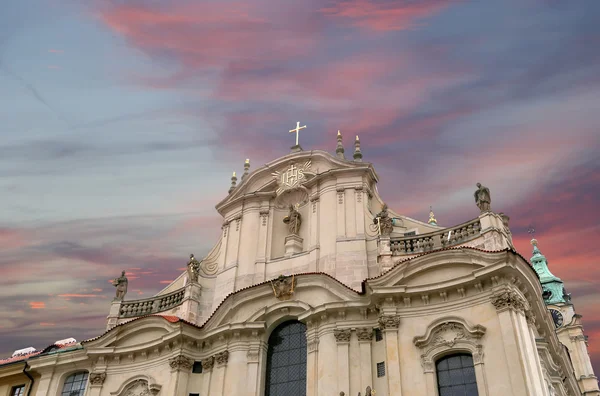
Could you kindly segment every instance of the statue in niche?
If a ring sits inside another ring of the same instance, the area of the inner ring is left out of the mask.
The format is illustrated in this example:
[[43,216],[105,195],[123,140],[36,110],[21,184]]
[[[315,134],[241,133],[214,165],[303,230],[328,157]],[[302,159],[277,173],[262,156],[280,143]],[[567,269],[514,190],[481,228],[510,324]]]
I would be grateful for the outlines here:
[[491,199],[490,190],[486,187],[481,185],[481,183],[477,183],[477,189],[474,194],[476,204],[482,213],[489,211],[491,211]]
[[190,259],[187,265],[188,278],[189,282],[198,282],[198,278],[200,269],[200,262],[196,259],[195,258],[193,254],[190,254]]
[[126,271],[124,269],[120,277],[113,280],[112,283],[116,288],[116,296],[113,300],[123,300],[127,292],[128,279],[125,275]]
[[302,222],[301,215],[298,211],[297,206],[291,205],[289,207],[289,213],[283,220],[284,223],[288,225],[290,235],[298,235],[300,227]]
[[388,208],[387,204],[384,204],[381,211],[377,214],[373,221],[374,224],[377,225],[380,236],[388,236],[392,233],[393,229],[393,218],[389,217]]

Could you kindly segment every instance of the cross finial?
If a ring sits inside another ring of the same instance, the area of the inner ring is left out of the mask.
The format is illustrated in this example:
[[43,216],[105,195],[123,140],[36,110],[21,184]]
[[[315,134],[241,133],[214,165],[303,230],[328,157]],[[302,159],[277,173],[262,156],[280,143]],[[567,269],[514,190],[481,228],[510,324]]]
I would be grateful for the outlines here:
[[298,120],[296,128],[289,131],[289,133],[296,133],[295,143],[295,147],[299,145],[298,135],[300,130],[307,128],[307,126],[306,125],[301,127],[300,124],[300,122]]

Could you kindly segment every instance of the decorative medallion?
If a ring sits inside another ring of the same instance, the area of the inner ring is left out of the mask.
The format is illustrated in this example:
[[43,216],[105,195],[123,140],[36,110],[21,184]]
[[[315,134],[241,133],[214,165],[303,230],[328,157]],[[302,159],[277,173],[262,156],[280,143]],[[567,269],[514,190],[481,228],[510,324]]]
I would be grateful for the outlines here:
[[277,195],[281,195],[285,191],[297,187],[307,180],[307,175],[310,173],[309,170],[311,166],[311,160],[307,160],[302,166],[298,166],[292,162],[287,169],[281,172],[279,171],[273,172],[272,174],[277,181],[279,187],[276,191]]
[[281,300],[287,300],[293,295],[294,291],[295,283],[295,279],[294,275],[288,276],[281,275],[276,279],[270,282],[271,283],[275,297]]

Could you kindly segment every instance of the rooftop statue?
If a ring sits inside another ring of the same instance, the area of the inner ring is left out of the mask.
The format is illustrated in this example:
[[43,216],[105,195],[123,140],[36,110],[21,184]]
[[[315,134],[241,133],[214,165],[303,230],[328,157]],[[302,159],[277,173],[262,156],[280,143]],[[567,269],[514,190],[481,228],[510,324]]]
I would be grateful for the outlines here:
[[187,265],[188,278],[190,282],[198,282],[198,278],[200,269],[200,262],[196,259],[195,258],[193,254],[190,254],[190,259]]
[[115,285],[116,289],[116,296],[114,300],[123,300],[127,292],[128,279],[125,275],[126,272],[123,269],[121,276],[117,278],[112,281],[114,287]]
[[481,183],[476,183],[478,189],[474,192],[475,201],[482,214],[484,212],[491,211],[491,198],[489,189],[486,187],[481,185]]
[[301,224],[302,223],[301,216],[297,209],[294,205],[289,205],[289,214],[283,220],[284,223],[288,225],[289,231],[291,235],[298,235]]
[[379,234],[383,236],[388,236],[392,233],[393,229],[393,218],[389,217],[387,204],[384,204],[381,211],[377,214],[373,221],[374,225],[378,225],[379,230]]

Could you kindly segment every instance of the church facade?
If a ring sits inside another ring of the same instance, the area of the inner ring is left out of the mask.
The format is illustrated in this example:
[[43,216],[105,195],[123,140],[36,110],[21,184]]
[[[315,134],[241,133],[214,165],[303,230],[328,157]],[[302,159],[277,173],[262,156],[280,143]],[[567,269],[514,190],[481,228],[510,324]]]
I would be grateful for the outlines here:
[[27,351],[0,362],[0,396],[42,395],[57,396],[190,396],[203,395],[289,396],[378,395],[401,396],[600,395],[587,350],[582,324],[560,279],[552,275],[535,239],[531,263],[514,250],[507,215],[493,212],[489,190],[478,183],[472,220],[450,227],[440,227],[432,214],[426,223],[389,210],[377,190],[378,176],[372,164],[363,161],[358,136],[351,158],[346,158],[339,133],[335,156],[321,150],[305,151],[296,144],[290,153],[251,172],[248,160],[239,182],[234,174],[228,196],[215,207],[223,219],[221,236],[205,258],[190,257],[187,271],[154,297],[129,301],[125,273],[114,281],[118,293],[110,308],[105,332],[92,340],[60,342],[41,351]]

